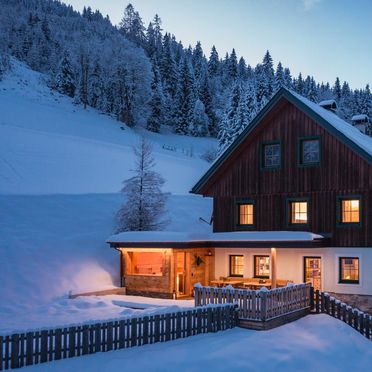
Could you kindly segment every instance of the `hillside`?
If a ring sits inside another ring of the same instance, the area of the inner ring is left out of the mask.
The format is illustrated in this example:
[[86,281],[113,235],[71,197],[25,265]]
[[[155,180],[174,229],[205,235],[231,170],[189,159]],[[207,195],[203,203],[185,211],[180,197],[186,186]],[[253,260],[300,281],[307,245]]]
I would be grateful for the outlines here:
[[[48,322],[46,314],[57,319],[75,321],[81,317],[96,317],[98,305],[88,305],[84,299],[80,316],[77,308],[72,309],[66,298],[68,291],[83,288],[118,284],[117,252],[109,249],[104,240],[113,232],[115,212],[124,200],[119,192],[122,180],[129,177],[133,159],[132,147],[142,134],[152,143],[158,171],[166,178],[165,189],[172,193],[167,206],[172,221],[168,229],[174,231],[187,229],[200,230],[209,229],[208,225],[198,222],[199,216],[210,219],[211,205],[210,200],[187,194],[193,183],[209,166],[198,156],[217,143],[212,139],[192,138],[171,134],[164,130],[159,134],[129,129],[111,118],[92,109],[85,110],[80,106],[75,106],[70,99],[50,91],[45,84],[43,75],[30,70],[23,64],[12,59],[12,69],[0,84],[0,228],[1,232],[0,251],[0,297],[7,300],[0,304],[1,329]],[[108,317],[121,312],[121,306],[115,312],[111,305],[100,305]]]

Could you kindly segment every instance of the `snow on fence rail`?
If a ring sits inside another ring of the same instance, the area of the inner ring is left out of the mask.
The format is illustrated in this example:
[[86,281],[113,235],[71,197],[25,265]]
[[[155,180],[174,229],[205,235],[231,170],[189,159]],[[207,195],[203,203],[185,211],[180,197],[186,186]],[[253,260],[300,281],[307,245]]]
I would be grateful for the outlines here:
[[167,341],[191,336],[203,333],[215,332],[232,328],[237,325],[236,307],[231,304],[225,304],[169,313],[124,319],[92,324],[73,326],[47,330],[42,330],[4,336],[0,336],[0,370],[15,368],[83,355]]
[[316,313],[325,313],[338,319],[346,323],[359,332],[368,339],[372,340],[372,316],[348,305],[340,301],[326,293],[318,290],[314,291],[314,288],[311,288],[311,309]]
[[235,289],[230,286],[222,288],[195,286],[195,306],[203,306],[211,304],[220,304],[233,303],[238,305],[238,318],[256,321],[266,321],[301,310],[310,309],[310,283],[306,283],[268,290],[264,288],[258,291],[245,289]]

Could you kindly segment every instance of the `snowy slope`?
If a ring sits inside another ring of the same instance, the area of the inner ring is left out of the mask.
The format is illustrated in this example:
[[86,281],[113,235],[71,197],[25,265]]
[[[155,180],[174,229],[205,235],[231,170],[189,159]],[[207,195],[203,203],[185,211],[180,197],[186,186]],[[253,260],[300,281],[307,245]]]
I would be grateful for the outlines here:
[[[13,59],[12,70],[0,85],[0,296],[0,329],[9,329],[7,323],[24,325],[28,321],[39,325],[48,308],[53,315],[58,305],[59,313],[76,313],[75,321],[82,321],[82,316],[98,319],[93,306],[89,306],[80,313],[65,300],[69,291],[88,287],[93,288],[118,284],[118,261],[117,252],[109,248],[105,241],[114,231],[114,215],[124,198],[119,193],[122,180],[129,177],[133,161],[132,147],[143,133],[152,143],[158,170],[167,180],[165,189],[172,193],[167,206],[172,221],[168,229],[176,231],[188,229],[203,232],[211,228],[198,220],[200,216],[208,220],[211,212],[211,201],[188,193],[194,181],[208,168],[208,164],[198,157],[205,149],[215,145],[215,140],[176,136],[170,133],[154,134],[144,131],[122,130],[120,123],[91,109],[86,110],[73,104],[71,100],[53,92],[46,86],[43,76],[30,70]],[[123,309],[106,310],[107,317],[120,314]],[[68,318],[60,314],[60,319]]]
[[238,328],[216,333],[195,336],[168,342],[97,354],[47,363],[42,365],[28,367],[28,371],[73,371],[106,372],[123,370],[128,365],[132,371],[247,371],[271,372],[275,371],[298,372],[328,371],[333,372],[351,371],[359,372],[370,370],[372,355],[371,341],[363,337],[356,331],[346,324],[327,315],[310,315],[295,322],[267,331],[256,331]]
[[43,76],[29,69],[22,64],[12,60],[12,70],[0,84],[0,194],[35,194],[117,192],[121,187],[122,180],[128,177],[133,158],[131,148],[138,140],[138,136],[143,134],[152,142],[158,169],[166,179],[166,190],[175,193],[187,193],[192,185],[209,166],[199,157],[206,149],[216,145],[215,139],[194,138],[167,133],[157,134],[139,130],[121,129],[121,123],[92,109],[85,110],[80,106],[73,105],[72,100],[50,90],[46,85]]

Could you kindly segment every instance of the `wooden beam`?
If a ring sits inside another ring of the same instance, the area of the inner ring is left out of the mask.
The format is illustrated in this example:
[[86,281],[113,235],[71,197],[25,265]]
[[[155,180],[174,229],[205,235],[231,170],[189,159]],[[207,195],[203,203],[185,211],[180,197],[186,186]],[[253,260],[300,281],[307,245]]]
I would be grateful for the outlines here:
[[272,286],[271,284],[272,289],[277,287],[277,255],[276,248],[271,247],[271,280]]

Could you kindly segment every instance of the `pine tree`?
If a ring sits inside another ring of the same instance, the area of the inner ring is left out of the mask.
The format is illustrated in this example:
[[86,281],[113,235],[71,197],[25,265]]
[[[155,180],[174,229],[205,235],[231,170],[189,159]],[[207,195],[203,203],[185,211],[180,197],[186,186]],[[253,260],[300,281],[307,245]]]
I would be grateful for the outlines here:
[[188,61],[184,59],[181,66],[180,75],[180,79],[177,93],[176,108],[176,113],[177,117],[176,122],[175,132],[179,134],[189,134],[189,128],[192,124],[194,106],[195,102],[194,85],[193,77],[191,73]]
[[299,75],[295,82],[295,90],[298,94],[303,95],[304,93],[304,81],[300,72]]
[[63,58],[59,67],[59,71],[56,78],[55,84],[57,89],[60,93],[68,95],[70,97],[75,97],[76,86],[75,75],[72,66],[71,66],[69,54],[66,52]]
[[204,105],[200,99],[197,99],[195,102],[193,113],[192,123],[189,130],[190,134],[194,136],[207,136],[208,132],[208,121],[209,123],[208,117],[206,113]]
[[128,39],[132,41],[138,45],[143,45],[145,40],[145,32],[144,34],[145,28],[143,22],[138,12],[134,10],[133,4],[129,3],[125,9],[123,17],[119,25],[119,29]]
[[134,127],[135,125],[133,109],[133,91],[132,87],[130,83],[128,71],[125,66],[118,66],[116,76],[116,90],[114,93],[116,99],[115,112],[118,120],[124,123],[130,127]]
[[242,56],[239,60],[238,65],[238,73],[239,79],[243,81],[247,79],[248,78],[247,73],[247,66],[244,58]]
[[275,75],[274,90],[275,92],[279,90],[281,87],[285,86],[285,80],[284,71],[281,63],[279,60],[279,63],[278,63]]
[[152,147],[143,137],[138,146],[134,148],[134,152],[136,159],[135,167],[133,171],[134,176],[124,182],[122,193],[127,197],[127,201],[119,210],[117,214],[117,227],[116,232],[119,233],[125,231],[147,231],[160,230],[169,222],[164,219],[165,209],[165,205],[168,195],[161,190],[165,182],[161,175],[154,171],[155,163],[152,153]]
[[341,96],[339,104],[339,113],[340,117],[349,122],[351,122],[353,105],[353,96],[350,88],[347,82],[344,82],[341,89]]
[[339,78],[337,76],[335,83],[333,87],[333,96],[337,103],[339,103],[341,98],[341,86]]
[[212,96],[209,83],[208,74],[205,74],[203,80],[201,84],[199,96],[205,108],[205,113],[207,114],[208,118],[208,134],[214,137],[216,136],[218,131],[217,128],[217,118],[213,107]]
[[158,70],[156,60],[153,64],[153,79],[151,89],[152,87],[152,96],[150,102],[150,115],[147,122],[147,129],[153,132],[159,132],[163,119],[162,106],[163,108],[163,96],[161,88],[160,78],[160,74]]
[[211,52],[208,63],[208,72],[210,77],[214,77],[218,75],[220,67],[219,56],[217,51],[214,45],[213,44],[211,51]]
[[239,83],[235,83],[231,92],[230,97],[228,109],[226,111],[222,122],[220,128],[218,135],[219,144],[218,153],[222,153],[231,143],[234,135],[236,122],[235,123],[235,118],[237,114],[241,98],[241,88]]
[[292,78],[291,73],[289,68],[285,68],[284,71],[284,86],[288,89],[292,89]]
[[96,108],[104,108],[101,104],[104,91],[104,85],[102,79],[102,70],[100,65],[98,61],[96,61],[93,69],[90,74],[89,78],[88,95],[88,104],[93,107]]
[[228,77],[232,80],[234,80],[237,78],[238,74],[238,68],[237,57],[234,47],[228,59],[227,68]]

